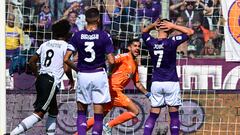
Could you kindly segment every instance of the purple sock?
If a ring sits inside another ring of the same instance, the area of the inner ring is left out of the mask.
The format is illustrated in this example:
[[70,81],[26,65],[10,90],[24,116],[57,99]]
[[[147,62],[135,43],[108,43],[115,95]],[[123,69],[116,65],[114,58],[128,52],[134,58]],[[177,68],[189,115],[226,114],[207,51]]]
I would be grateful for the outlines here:
[[153,113],[151,112],[145,123],[144,128],[144,135],[151,135],[154,127],[155,125],[155,123],[159,115],[160,114]]
[[170,121],[170,127],[171,135],[179,135],[180,125],[179,116],[178,111],[176,112],[172,112],[168,113],[170,114],[171,123]]
[[78,133],[81,133],[81,135],[86,135],[87,126],[86,121],[87,123],[86,112],[84,111],[80,111],[78,110],[77,125],[77,129]]
[[92,131],[92,135],[102,135],[103,125],[103,121],[104,115],[102,114],[96,114],[95,112],[94,117],[94,123]]

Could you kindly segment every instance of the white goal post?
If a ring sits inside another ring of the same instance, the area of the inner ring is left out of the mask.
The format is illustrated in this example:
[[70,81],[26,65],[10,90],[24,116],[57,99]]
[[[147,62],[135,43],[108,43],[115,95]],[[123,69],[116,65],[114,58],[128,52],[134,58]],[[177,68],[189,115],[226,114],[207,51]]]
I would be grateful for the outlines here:
[[1,22],[2,22],[0,26],[0,53],[1,51],[0,56],[0,82],[1,80],[0,87],[0,105],[1,109],[0,114],[0,134],[4,134],[6,131],[6,91],[5,84],[6,86],[5,75],[6,66],[5,63],[6,59],[5,54],[5,0],[1,0],[0,3],[0,7],[1,11],[0,14]]

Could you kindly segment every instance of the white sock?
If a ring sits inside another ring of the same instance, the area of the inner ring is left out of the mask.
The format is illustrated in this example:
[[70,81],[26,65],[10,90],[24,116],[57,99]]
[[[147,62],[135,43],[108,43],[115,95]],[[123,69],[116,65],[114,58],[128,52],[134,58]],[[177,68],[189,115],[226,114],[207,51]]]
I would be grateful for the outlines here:
[[33,125],[40,121],[41,119],[38,115],[33,113],[33,114],[21,121],[21,123],[9,134],[12,135],[17,135],[22,133],[33,127]]
[[54,116],[48,115],[48,117],[46,123],[46,131],[47,135],[54,135],[55,134],[56,124],[56,116]]

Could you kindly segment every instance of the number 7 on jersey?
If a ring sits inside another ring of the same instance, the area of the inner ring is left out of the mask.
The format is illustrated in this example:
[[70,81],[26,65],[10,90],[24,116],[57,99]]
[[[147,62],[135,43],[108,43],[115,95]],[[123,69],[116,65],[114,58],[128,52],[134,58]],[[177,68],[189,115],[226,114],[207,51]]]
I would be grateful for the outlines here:
[[155,50],[154,53],[154,55],[158,55],[158,60],[157,61],[156,68],[160,67],[163,56],[163,50]]

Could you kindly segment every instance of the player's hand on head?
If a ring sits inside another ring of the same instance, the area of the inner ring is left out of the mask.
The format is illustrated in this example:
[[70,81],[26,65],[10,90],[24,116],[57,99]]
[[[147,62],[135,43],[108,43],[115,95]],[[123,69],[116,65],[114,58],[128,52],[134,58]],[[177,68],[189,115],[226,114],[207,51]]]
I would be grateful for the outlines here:
[[159,27],[161,22],[161,20],[159,18],[153,23],[154,27]]
[[170,30],[174,28],[175,24],[172,23],[168,21],[163,21],[160,23],[160,27],[161,29]]

